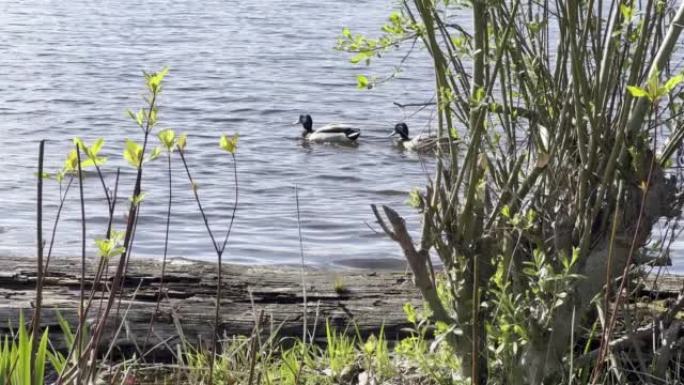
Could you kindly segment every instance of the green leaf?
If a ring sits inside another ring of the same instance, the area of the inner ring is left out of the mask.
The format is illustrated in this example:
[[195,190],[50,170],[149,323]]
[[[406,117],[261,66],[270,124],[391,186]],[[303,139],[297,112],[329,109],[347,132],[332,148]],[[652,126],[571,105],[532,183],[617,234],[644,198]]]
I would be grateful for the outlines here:
[[136,195],[130,198],[130,201],[136,206],[143,202],[146,195],[146,194],[147,193],[143,192],[138,195]]
[[31,377],[30,358],[31,360],[31,350],[32,344],[27,332],[24,320],[23,313],[20,313],[20,322],[18,334],[18,361],[16,365],[18,366],[15,370],[18,375],[18,380],[14,383],[21,384],[29,384]]
[[543,24],[538,22],[529,22],[531,23],[527,23],[527,26],[530,32],[530,33],[535,34],[542,30]]
[[220,148],[234,155],[237,150],[237,146],[239,135],[240,134],[236,133],[230,138],[228,138],[225,134],[221,136],[219,143]]
[[90,148],[90,151],[95,155],[97,155],[101,149],[104,143],[104,139],[102,138],[98,138],[93,144]]
[[103,257],[107,256],[110,249],[109,243],[107,239],[97,239],[96,238],[95,243],[98,249],[98,256]]
[[156,124],[158,120],[157,118],[158,114],[158,110],[157,108],[153,108],[152,110],[151,108],[148,118],[148,126],[150,127],[154,127]]
[[377,347],[377,340],[374,335],[371,335],[368,339],[363,345],[363,350],[367,355],[371,355],[375,350]]
[[[62,373],[62,372],[66,366],[66,359],[59,351],[53,352],[48,351],[47,354],[48,359],[51,365],[57,373]],[[0,381],[2,378],[0,375]]]
[[406,201],[407,205],[415,209],[421,208],[422,202],[419,188],[415,188],[410,191],[408,200]]
[[342,30],[342,36],[347,37],[345,38],[350,38],[352,37],[350,29],[348,27],[344,27]]
[[674,76],[667,81],[664,86],[666,91],[669,93],[670,92],[678,85],[683,81],[684,81],[684,74],[680,74],[675,76]]
[[449,132],[451,139],[455,141],[459,141],[460,140],[460,136],[458,132],[456,127],[453,126],[449,128]]
[[137,143],[129,139],[125,139],[125,146],[123,154],[124,159],[127,160],[130,165],[137,169],[141,166],[142,160],[142,147]]
[[152,93],[156,93],[160,92],[162,82],[169,71],[168,67],[164,67],[161,71],[155,73],[149,74],[145,74],[147,81],[147,85]]
[[634,13],[634,8],[629,6],[625,4],[621,4],[620,7],[620,11],[623,18],[626,22],[630,22],[633,17]]
[[175,139],[176,135],[174,131],[170,129],[167,129],[160,131],[157,135],[159,139],[166,149],[171,152],[173,149],[175,143]]
[[144,109],[140,109],[137,113],[135,119],[136,123],[141,127],[143,127],[145,113]]
[[360,89],[366,89],[370,88],[369,85],[369,79],[364,75],[358,75],[356,76],[357,84],[357,88]]
[[108,259],[117,255],[121,255],[125,250],[121,243],[122,243],[125,233],[121,231],[112,231],[109,239],[96,239],[95,242],[98,249],[98,256],[99,256],[105,259]]
[[184,151],[187,143],[187,135],[188,134],[184,133],[180,135],[177,141],[176,146],[182,151]]
[[[105,141],[101,138],[99,138],[89,147],[81,138],[77,137],[73,139],[73,143],[84,153],[85,157],[81,155],[81,167],[83,168],[95,166],[99,166],[105,163],[107,159],[106,157],[99,157],[97,156]],[[68,159],[70,167],[75,170],[77,166],[77,162],[75,149],[73,153],[69,155],[74,157]],[[65,164],[65,169],[67,168]],[[87,159],[83,158],[87,157]]]
[[149,156],[148,160],[150,161],[154,160],[159,157],[159,156],[163,150],[163,148],[161,147],[155,147]]
[[127,114],[131,119],[132,120],[137,123],[137,117],[135,113],[129,109],[127,110],[126,111]]
[[435,326],[438,334],[442,334],[448,331],[449,327],[450,326],[446,323],[442,321],[436,321]]
[[99,166],[105,163],[107,159],[107,157],[98,157],[96,158],[89,158],[81,162],[81,167],[84,168],[91,167],[96,165]]
[[85,151],[86,146],[87,147],[84,142],[80,137],[74,137],[72,140],[75,146],[79,147],[82,150],[80,151]]
[[36,352],[34,364],[35,369],[34,376],[34,380],[33,384],[38,385],[44,384],[44,375],[45,371],[46,359],[48,336],[48,328],[46,328],[43,333],[39,342],[38,348]]
[[126,110],[128,115],[139,127],[143,127],[145,111],[142,108],[135,113],[130,110]]
[[361,62],[362,61],[367,60],[373,55],[367,51],[362,51],[353,56],[349,61],[353,64],[357,64]]
[[408,322],[415,324],[417,323],[417,315],[415,307],[410,303],[405,303],[403,306],[403,310],[407,317]]
[[642,88],[641,88],[637,86],[627,86],[627,89],[630,94],[635,98],[648,97],[648,92]]
[[78,161],[77,154],[75,148],[68,153],[68,154],[64,162],[63,169],[66,173],[73,172],[77,169],[78,165]]
[[474,103],[477,104],[478,104],[483,101],[486,95],[483,87],[478,87],[475,91],[473,98]]

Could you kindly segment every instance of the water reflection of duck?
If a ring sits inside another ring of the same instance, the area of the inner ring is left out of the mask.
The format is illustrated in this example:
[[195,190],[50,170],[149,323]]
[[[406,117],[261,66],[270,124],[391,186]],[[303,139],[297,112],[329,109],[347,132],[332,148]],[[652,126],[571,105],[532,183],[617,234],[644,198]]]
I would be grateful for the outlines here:
[[352,143],[356,141],[360,135],[360,129],[346,124],[328,124],[313,131],[313,121],[310,115],[304,114],[299,116],[299,119],[293,124],[301,124],[304,129],[302,136],[305,140],[313,142],[347,143]]
[[439,138],[435,135],[421,135],[411,138],[409,135],[409,129],[406,123],[399,123],[394,126],[394,131],[390,136],[400,135],[397,141],[397,145],[404,149],[419,152],[436,151],[440,146],[444,151],[448,152],[449,146],[449,138],[444,137]]

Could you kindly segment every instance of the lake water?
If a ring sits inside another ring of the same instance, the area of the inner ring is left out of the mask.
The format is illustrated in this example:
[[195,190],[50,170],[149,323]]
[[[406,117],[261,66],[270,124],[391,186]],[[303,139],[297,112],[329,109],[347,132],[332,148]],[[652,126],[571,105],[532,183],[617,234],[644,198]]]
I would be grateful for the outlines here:
[[[105,175],[112,184],[116,165],[124,169],[115,226],[122,230],[133,174],[120,157],[124,138],[141,139],[141,133],[123,112],[142,106],[143,83],[141,71],[171,67],[160,103],[161,126],[189,133],[188,157],[213,228],[220,234],[227,225],[233,201],[232,169],[228,157],[216,148],[220,133],[241,133],[238,159],[240,202],[226,257],[228,261],[252,263],[296,263],[300,256],[294,185],[298,185],[304,254],[308,263],[322,265],[352,263],[361,260],[401,260],[399,247],[376,230],[369,203],[389,204],[406,216],[410,227],[418,231],[418,216],[404,203],[411,188],[425,184],[432,160],[396,150],[387,137],[396,122],[406,121],[415,133],[430,125],[431,112],[402,111],[391,103],[424,102],[433,96],[433,78],[426,52],[416,49],[397,78],[371,91],[355,90],[355,74],[390,75],[404,52],[392,52],[369,68],[348,64],[348,55],[332,50],[343,25],[354,31],[375,34],[392,9],[392,1],[268,0],[246,2],[230,1],[84,1],[7,0],[0,3],[0,166],[0,253],[21,256],[35,255],[35,197],[34,176],[39,138],[48,138],[48,166],[53,170],[59,166],[75,134],[89,141],[101,136],[107,140],[103,152],[110,156]],[[210,260],[215,258],[179,159],[174,158],[174,202],[169,255]],[[161,256],[163,249],[166,201],[165,162],[158,161],[146,167],[144,188],[147,192],[135,242],[134,255]],[[298,139],[300,128],[289,125],[303,112],[312,114],[315,126],[336,120],[358,124],[363,131],[358,147],[304,146]],[[80,251],[80,213],[75,188],[70,194],[57,237],[56,255],[78,255]],[[89,239],[103,236],[107,218],[102,190],[96,177],[88,177],[85,192]],[[46,194],[46,234],[55,215],[58,193],[54,182],[48,182]]]

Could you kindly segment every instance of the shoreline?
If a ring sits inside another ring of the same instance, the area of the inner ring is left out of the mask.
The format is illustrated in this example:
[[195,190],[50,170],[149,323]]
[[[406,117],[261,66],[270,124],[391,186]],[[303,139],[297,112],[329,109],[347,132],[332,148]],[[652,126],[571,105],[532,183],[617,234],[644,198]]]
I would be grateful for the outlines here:
[[[348,270],[373,270],[379,272],[405,272],[408,265],[403,257],[394,257],[390,256],[378,258],[355,258],[339,259],[325,262],[315,259],[305,260],[305,268],[312,270],[336,272]],[[223,266],[248,267],[283,267],[301,269],[301,263],[297,260],[290,259],[286,262],[281,262],[274,259],[259,260],[248,258],[237,258],[230,260],[224,260]],[[210,255],[209,258],[199,257],[169,256],[167,260],[180,264],[184,263],[191,264],[215,264],[216,255]],[[23,260],[35,263],[36,259],[35,255],[17,254],[10,252],[4,253],[0,252],[0,260],[10,260],[18,262]],[[145,255],[139,256],[135,255],[132,261],[155,262],[161,263],[163,257],[154,255]],[[80,257],[75,257],[71,255],[52,255],[53,260],[63,259],[80,261]],[[92,250],[86,258],[91,259],[98,258],[91,255]],[[436,260],[432,260],[436,267],[440,263]]]
[[[164,294],[158,312],[154,312],[159,293],[161,259],[137,258],[130,261],[123,290],[122,313],[127,308],[125,335],[118,337],[117,346],[123,351],[133,351],[147,335],[150,323],[154,316],[153,336],[149,345],[178,343],[181,335],[191,344],[208,339],[213,332],[216,285],[216,264],[184,258],[168,259],[164,281]],[[402,310],[405,302],[420,308],[422,300],[409,275],[403,271],[356,267],[334,270],[305,266],[304,273],[307,295],[306,315],[309,327],[317,338],[325,338],[326,320],[339,330],[356,330],[364,337],[384,331],[388,339],[395,340],[405,337],[411,325]],[[226,336],[252,334],[257,318],[262,325],[278,326],[278,335],[282,337],[300,337],[304,320],[301,266],[245,265],[228,263],[223,266],[223,288],[221,306],[221,330]],[[45,278],[41,326],[59,334],[58,311],[74,328],[78,318],[80,280],[80,259],[59,257],[52,260]],[[4,267],[0,273],[0,294],[4,299],[0,305],[0,335],[10,333],[9,324],[17,324],[21,311],[27,318],[32,311],[35,294],[36,271],[34,259],[0,256],[0,262]],[[647,277],[639,294],[640,298],[662,299],[676,297],[684,285],[684,275],[664,275],[655,280]],[[115,314],[108,322],[105,335],[113,337],[122,317]],[[87,263],[85,284],[89,291],[92,286],[95,259],[91,258]],[[88,321],[92,322],[95,311],[91,311]],[[110,261],[110,273],[115,265]]]

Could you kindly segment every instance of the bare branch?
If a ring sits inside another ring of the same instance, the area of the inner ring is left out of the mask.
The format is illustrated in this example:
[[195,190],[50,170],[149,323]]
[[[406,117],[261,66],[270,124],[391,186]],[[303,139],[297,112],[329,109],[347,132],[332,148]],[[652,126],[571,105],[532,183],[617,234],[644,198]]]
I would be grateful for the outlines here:
[[419,107],[432,106],[436,105],[436,102],[432,102],[414,103],[410,103],[402,104],[397,102],[393,102],[394,105],[400,108],[415,107]]
[[384,231],[401,246],[408,263],[414,274],[414,284],[420,290],[422,295],[432,310],[435,320],[448,323],[454,323],[438,296],[434,281],[431,278],[427,263],[429,258],[428,250],[423,249],[417,250],[406,228],[404,219],[395,211],[387,206],[382,206],[385,215],[393,230],[390,229],[380,215],[375,205],[371,205],[373,211]]
[[397,241],[397,239],[395,235],[389,228],[382,217],[378,211],[376,206],[375,204],[371,204],[371,208],[379,224],[384,232],[393,240]]

